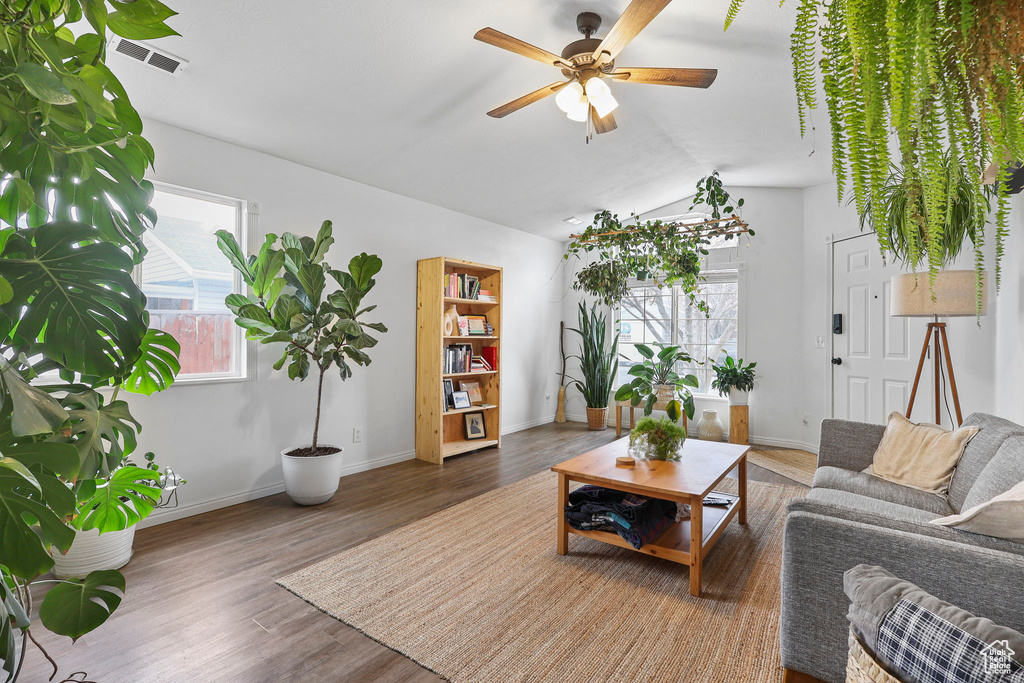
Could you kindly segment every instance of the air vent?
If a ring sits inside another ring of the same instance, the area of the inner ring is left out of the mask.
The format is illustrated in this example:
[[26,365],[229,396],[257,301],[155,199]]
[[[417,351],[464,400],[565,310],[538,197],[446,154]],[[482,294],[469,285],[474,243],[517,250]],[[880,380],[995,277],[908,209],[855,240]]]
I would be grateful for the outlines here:
[[142,46],[127,40],[121,40],[115,49],[118,52],[126,55],[140,61],[145,61],[152,51]]
[[178,70],[181,65],[180,61],[156,52],[153,52],[147,62],[150,65],[173,74]]
[[142,43],[114,36],[109,43],[115,52],[152,67],[171,74],[178,74],[188,66],[188,62],[171,54],[151,47]]

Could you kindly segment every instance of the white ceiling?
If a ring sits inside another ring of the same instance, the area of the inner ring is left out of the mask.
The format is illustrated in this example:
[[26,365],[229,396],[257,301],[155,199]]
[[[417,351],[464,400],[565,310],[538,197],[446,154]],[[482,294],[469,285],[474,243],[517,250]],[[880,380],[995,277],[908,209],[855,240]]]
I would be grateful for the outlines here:
[[604,207],[622,214],[650,211],[689,195],[696,179],[717,168],[728,184],[800,187],[825,182],[829,177],[827,122],[814,138],[799,138],[788,45],[796,4],[749,0],[732,28],[721,30],[728,0],[676,0],[617,58],[622,66],[707,67],[720,69],[718,79],[709,90],[614,83],[619,129],[585,143],[585,126],[565,119],[551,97],[500,120],[485,116],[486,110],[562,78],[557,69],[473,40],[475,31],[488,25],[556,53],[576,38],[575,14],[594,10],[603,16],[602,37],[627,4],[627,0],[393,0],[389,2],[322,0],[286,3],[268,0],[167,0],[181,14],[169,21],[182,35],[153,43],[191,62],[189,69],[175,78],[118,56],[110,59],[141,113],[149,117],[504,225],[559,239],[573,230],[561,220],[574,214],[586,218]]

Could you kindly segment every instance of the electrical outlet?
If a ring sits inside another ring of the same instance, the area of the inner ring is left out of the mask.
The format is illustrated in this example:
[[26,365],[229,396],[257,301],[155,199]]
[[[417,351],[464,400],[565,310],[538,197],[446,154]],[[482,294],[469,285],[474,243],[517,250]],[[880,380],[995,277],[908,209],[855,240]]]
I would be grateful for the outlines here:
[[802,421],[804,425],[809,425],[810,417],[808,412],[804,412],[802,415]]
[[362,443],[362,427],[354,427],[352,431],[352,443]]
[[825,348],[825,337],[821,335],[815,337],[815,344],[816,348]]

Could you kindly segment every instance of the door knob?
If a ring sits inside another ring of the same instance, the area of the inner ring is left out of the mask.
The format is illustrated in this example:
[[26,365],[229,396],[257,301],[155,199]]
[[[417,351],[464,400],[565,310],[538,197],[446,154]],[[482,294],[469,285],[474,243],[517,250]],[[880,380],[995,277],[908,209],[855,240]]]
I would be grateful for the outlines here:
[[831,359],[831,363],[835,365],[842,365],[842,359],[838,357],[834,357]]

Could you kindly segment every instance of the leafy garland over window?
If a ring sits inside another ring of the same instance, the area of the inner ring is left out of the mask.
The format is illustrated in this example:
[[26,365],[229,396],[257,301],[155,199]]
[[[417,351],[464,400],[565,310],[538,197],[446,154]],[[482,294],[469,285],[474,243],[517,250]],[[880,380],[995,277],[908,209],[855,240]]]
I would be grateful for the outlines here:
[[[907,201],[899,247],[885,229],[877,232],[881,249],[910,264],[927,263],[932,279],[943,264],[951,198],[949,180],[947,151],[970,179],[979,177],[986,165],[1024,158],[1024,4],[999,0],[801,0],[791,44],[801,127],[804,132],[807,111],[817,107],[815,70],[821,74],[831,126],[834,171],[841,200],[850,181],[858,212],[871,211],[874,226],[885,225],[891,160],[898,161]],[[1009,200],[1004,188],[999,190],[995,204],[996,283],[1000,281],[1000,263],[1008,230]],[[970,184],[971,203],[979,212],[987,205],[980,181]],[[980,255],[987,216],[978,215],[981,227],[974,240],[980,284]],[[743,0],[733,0],[726,19],[726,29],[735,18]],[[899,145],[890,154],[889,137],[894,130]],[[817,60],[816,45],[820,39],[822,54]]]
[[[563,258],[582,258],[586,253],[598,258],[577,272],[572,289],[586,292],[610,306],[618,303],[627,293],[630,279],[647,280],[659,288],[679,284],[694,306],[707,313],[707,304],[696,299],[697,289],[704,279],[701,274],[701,263],[713,238],[721,234],[727,241],[737,237],[736,229],[742,225],[736,220],[724,220],[710,229],[698,230],[657,220],[642,222],[634,212],[626,225],[616,215],[606,210],[595,215],[594,222],[569,243]],[[744,204],[743,198],[732,200],[716,172],[698,181],[690,210],[700,209],[714,219],[729,219]]]

